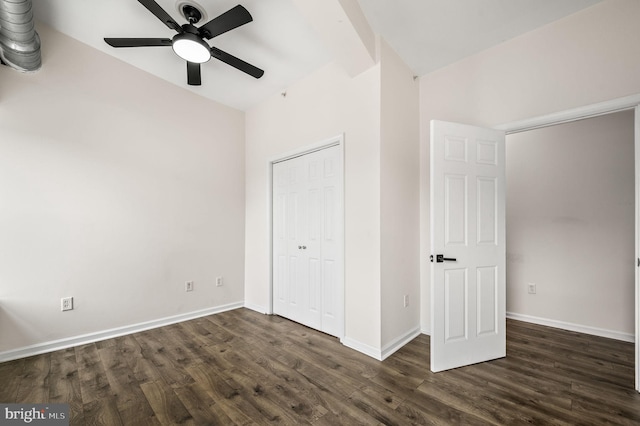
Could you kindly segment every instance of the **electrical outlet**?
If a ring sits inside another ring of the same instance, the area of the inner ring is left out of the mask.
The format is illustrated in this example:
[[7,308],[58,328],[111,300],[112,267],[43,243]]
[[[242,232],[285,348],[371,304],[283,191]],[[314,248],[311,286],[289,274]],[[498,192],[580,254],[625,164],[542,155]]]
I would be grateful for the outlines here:
[[216,278],[216,286],[218,287],[223,286],[223,278],[224,277],[220,276]]
[[534,283],[528,283],[527,285],[528,293],[531,294],[536,294],[536,284]]
[[185,290],[186,292],[190,292],[194,290],[194,282],[192,281],[189,281],[185,282]]
[[73,297],[66,297],[61,299],[61,311],[66,311],[73,310]]
[[404,295],[403,302],[405,308],[409,306],[409,297],[408,295]]

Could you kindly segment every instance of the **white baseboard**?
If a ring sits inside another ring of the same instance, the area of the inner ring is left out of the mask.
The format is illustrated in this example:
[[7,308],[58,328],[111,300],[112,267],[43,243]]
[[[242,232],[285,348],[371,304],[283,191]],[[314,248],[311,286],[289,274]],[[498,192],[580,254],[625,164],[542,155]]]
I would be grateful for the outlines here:
[[373,358],[379,361],[382,361],[401,348],[416,337],[421,334],[418,326],[416,328],[395,339],[391,342],[381,349],[376,348],[348,337],[341,339],[341,343],[346,346]]
[[388,357],[408,343],[420,334],[420,329],[421,328],[417,327],[412,330],[397,338],[382,348],[382,361]]
[[236,309],[240,308],[244,306],[243,301],[224,305],[159,319],[82,335],[33,345],[3,352],[0,353],[0,362],[8,361],[59,350],[75,346],[91,343],[134,333],[194,319],[201,317]]
[[244,306],[245,308],[264,314],[271,314],[271,312],[266,308],[260,305],[255,304],[246,302],[245,301]]
[[542,318],[526,315],[511,312],[507,312],[506,317],[512,319],[556,328],[588,334],[632,343],[635,342],[635,337],[633,334],[610,330],[587,326],[555,320]]
[[373,358],[379,361],[383,361],[382,355],[382,351],[379,349],[368,345],[348,337],[344,337],[341,341],[343,345],[348,347]]

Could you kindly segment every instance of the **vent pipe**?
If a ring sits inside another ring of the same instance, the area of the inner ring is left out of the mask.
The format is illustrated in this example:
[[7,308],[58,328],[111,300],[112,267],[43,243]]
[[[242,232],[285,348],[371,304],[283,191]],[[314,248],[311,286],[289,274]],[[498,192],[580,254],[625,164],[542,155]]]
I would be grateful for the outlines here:
[[34,71],[38,70],[41,66],[40,39],[35,29],[31,0],[0,0],[0,58],[2,62],[19,71],[26,72]]

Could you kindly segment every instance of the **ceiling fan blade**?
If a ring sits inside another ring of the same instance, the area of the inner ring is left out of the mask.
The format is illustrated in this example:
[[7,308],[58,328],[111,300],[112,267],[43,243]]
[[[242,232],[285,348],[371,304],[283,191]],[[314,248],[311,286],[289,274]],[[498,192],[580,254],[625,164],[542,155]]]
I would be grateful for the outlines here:
[[257,79],[261,77],[264,73],[264,71],[234,56],[212,46],[211,51],[211,56],[231,66],[252,76]]
[[198,63],[187,62],[187,70],[188,84],[197,86],[201,85],[201,65]]
[[238,27],[253,21],[251,14],[242,5],[238,5],[206,23],[199,28],[201,36],[208,39],[210,39]]
[[104,38],[104,41],[111,46],[116,48],[125,47],[141,47],[164,46],[172,46],[172,40],[164,38]]
[[177,31],[181,34],[183,32],[182,28],[164,9],[153,0],[137,0],[159,19],[168,27]]

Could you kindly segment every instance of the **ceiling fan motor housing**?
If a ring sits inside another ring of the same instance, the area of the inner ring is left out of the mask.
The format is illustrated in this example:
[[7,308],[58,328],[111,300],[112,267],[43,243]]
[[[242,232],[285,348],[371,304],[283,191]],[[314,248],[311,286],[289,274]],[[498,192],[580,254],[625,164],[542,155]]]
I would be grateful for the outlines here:
[[192,24],[198,23],[202,18],[202,13],[199,9],[194,6],[190,4],[184,4],[182,7],[182,13],[185,18]]

